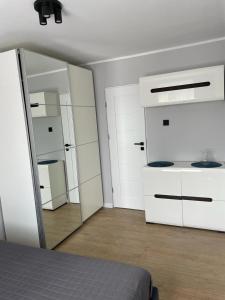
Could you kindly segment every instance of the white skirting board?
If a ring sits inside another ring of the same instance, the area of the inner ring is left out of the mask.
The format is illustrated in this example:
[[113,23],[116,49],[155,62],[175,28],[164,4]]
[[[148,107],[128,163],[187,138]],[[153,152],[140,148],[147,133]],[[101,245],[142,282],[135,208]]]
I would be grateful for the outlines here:
[[103,204],[103,207],[106,208],[113,208],[114,207],[112,203],[107,203],[107,202]]

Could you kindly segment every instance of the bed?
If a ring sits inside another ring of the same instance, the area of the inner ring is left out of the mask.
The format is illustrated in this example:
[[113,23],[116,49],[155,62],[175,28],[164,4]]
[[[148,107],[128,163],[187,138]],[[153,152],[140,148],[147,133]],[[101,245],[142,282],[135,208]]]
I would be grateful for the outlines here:
[[157,289],[152,287],[150,274],[144,269],[114,262],[73,255],[47,250],[18,245],[2,241],[0,241],[0,299],[3,300],[92,300],[158,300]]

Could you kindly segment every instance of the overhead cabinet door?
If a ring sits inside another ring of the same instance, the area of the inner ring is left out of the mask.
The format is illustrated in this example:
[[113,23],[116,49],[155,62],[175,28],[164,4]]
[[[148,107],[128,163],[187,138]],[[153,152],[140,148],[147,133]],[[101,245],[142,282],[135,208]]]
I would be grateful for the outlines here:
[[212,101],[219,100],[224,100],[224,66],[215,66],[213,67],[196,69],[159,75],[140,78],[140,94],[141,104],[145,107],[149,107],[196,102]]

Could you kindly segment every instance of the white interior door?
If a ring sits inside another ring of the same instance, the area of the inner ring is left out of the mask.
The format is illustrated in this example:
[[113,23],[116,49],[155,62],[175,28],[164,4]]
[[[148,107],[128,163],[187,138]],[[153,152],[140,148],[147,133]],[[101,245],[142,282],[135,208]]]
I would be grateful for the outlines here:
[[[108,120],[109,140],[111,160],[111,166],[113,190],[113,198],[115,207],[145,210],[144,209],[143,184],[142,168],[146,163],[145,123],[144,108],[140,106],[139,95],[139,85],[130,85],[128,86],[124,86],[106,89],[107,115]],[[145,145],[133,145],[136,143],[142,143]]]

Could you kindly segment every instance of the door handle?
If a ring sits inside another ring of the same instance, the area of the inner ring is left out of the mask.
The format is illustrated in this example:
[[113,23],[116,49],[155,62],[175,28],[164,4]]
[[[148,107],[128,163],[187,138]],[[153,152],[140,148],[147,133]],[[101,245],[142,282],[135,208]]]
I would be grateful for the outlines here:
[[144,142],[140,142],[138,143],[134,143],[134,145],[140,146],[144,146]]
[[73,146],[70,144],[66,144],[63,146],[68,147]]

